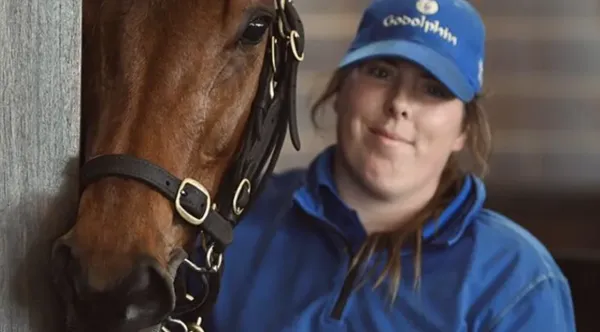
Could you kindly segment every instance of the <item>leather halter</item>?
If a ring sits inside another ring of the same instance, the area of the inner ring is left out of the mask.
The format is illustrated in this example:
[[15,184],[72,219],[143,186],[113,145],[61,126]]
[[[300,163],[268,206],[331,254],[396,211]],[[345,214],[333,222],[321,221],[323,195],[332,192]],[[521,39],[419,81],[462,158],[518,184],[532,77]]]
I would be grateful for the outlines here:
[[291,0],[276,0],[276,15],[268,36],[269,40],[260,77],[258,90],[252,105],[251,114],[241,143],[219,186],[218,194],[214,198],[202,184],[191,178],[179,179],[161,167],[146,160],[129,155],[101,155],[88,160],[81,169],[81,192],[93,182],[105,177],[114,176],[138,180],[158,191],[172,202],[177,213],[183,220],[199,228],[199,240],[206,245],[206,261],[199,263],[186,259],[177,272],[177,277],[190,272],[198,274],[203,285],[203,293],[198,296],[187,295],[184,299],[177,298],[176,308],[157,329],[161,331],[203,331],[199,321],[209,311],[216,300],[222,268],[222,256],[225,249],[231,242],[233,229],[261,190],[265,179],[271,175],[280,153],[288,127],[294,148],[299,151],[300,145],[296,119],[296,86],[298,65],[304,58],[304,32],[302,23]]

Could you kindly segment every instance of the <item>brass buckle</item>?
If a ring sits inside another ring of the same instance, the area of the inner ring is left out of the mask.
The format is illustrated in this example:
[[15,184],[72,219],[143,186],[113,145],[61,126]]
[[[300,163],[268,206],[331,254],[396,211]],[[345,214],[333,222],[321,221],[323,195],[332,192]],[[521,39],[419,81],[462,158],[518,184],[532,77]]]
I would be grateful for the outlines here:
[[[207,217],[210,211],[211,207],[211,198],[209,193],[207,189],[201,184],[197,181],[190,178],[185,178],[182,182],[178,189],[177,194],[175,201],[175,206],[177,211],[183,219],[190,223],[194,225],[198,225],[202,224]],[[203,214],[200,218],[197,218],[184,209],[181,204],[180,200],[186,184],[190,184],[201,192],[206,195],[207,199],[206,204],[206,208]]]

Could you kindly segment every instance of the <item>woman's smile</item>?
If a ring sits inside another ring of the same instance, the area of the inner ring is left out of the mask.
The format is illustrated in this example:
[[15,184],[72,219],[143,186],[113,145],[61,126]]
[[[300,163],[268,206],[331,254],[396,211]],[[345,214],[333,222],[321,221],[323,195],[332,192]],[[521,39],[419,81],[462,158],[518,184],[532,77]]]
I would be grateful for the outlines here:
[[378,142],[384,145],[394,146],[405,145],[413,145],[414,141],[392,131],[377,127],[368,127],[368,130],[372,135],[376,137]]

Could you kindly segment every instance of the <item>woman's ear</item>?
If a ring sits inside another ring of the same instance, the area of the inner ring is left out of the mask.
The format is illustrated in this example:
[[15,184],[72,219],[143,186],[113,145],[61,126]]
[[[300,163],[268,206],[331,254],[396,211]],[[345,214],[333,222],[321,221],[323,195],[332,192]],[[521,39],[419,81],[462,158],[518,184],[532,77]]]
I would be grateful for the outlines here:
[[468,132],[465,128],[454,141],[453,145],[452,146],[452,151],[457,152],[461,151],[464,147],[468,136]]
[[343,99],[345,96],[346,91],[344,90],[345,86],[344,87],[345,81],[343,78],[339,83],[335,92],[332,97],[333,99],[333,105],[334,111],[338,116],[340,111],[342,109]]
[[333,109],[336,114],[340,113],[339,112],[339,95],[337,92],[333,97]]
[[342,102],[341,98],[344,98],[345,90],[347,82],[349,78],[352,74],[353,70],[348,71],[348,69],[344,70],[344,71],[337,74],[337,81],[335,85],[334,91],[332,95],[333,101],[332,105],[335,112],[338,116],[342,106]]
[[453,145],[452,146],[452,151],[457,152],[461,151],[463,149],[470,134],[471,129],[471,125],[467,122],[466,113],[464,113],[465,118],[463,120],[462,129],[461,131],[455,140]]

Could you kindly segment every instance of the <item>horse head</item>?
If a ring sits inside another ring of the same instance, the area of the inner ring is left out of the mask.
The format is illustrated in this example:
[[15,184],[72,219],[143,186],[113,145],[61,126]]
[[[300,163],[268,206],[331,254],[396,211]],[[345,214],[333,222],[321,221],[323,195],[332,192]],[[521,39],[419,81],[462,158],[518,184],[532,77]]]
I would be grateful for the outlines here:
[[[149,0],[83,0],[83,13],[81,194],[75,222],[70,230],[56,241],[52,255],[55,282],[67,305],[70,321],[83,331],[138,331],[148,328],[168,330],[168,324],[183,325],[181,317],[209,306],[217,291],[223,251],[232,240],[232,229],[263,184],[263,179],[271,173],[289,126],[293,144],[300,149],[295,120],[295,89],[297,68],[303,57],[303,27],[290,0]],[[195,276],[203,288],[199,295],[188,294],[185,281]],[[206,252],[205,260],[193,262],[190,254],[196,250]]]

